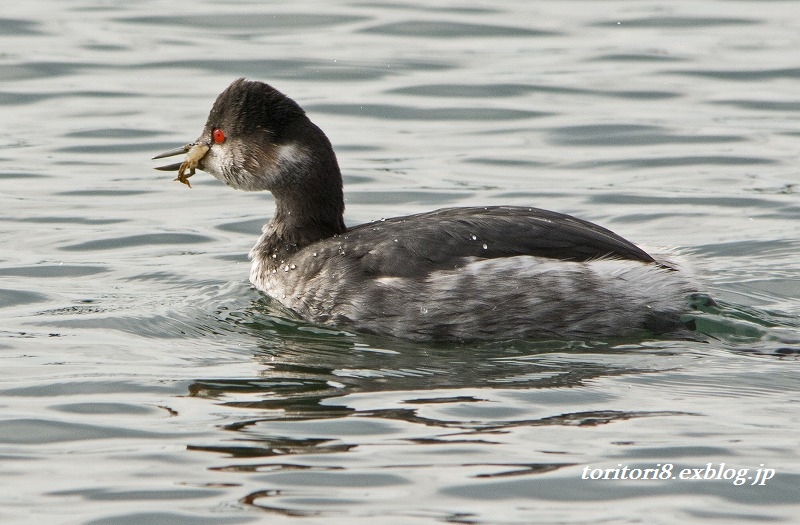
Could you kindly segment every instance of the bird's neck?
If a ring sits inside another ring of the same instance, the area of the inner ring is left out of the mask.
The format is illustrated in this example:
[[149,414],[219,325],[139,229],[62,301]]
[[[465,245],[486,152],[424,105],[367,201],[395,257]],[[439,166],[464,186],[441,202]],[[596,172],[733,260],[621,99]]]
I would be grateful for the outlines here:
[[341,175],[335,155],[329,142],[320,130],[319,135],[313,134],[306,138],[312,143],[298,144],[288,149],[294,153],[285,156],[276,167],[282,172],[276,179],[282,182],[270,188],[275,200],[275,209],[274,216],[264,228],[264,233],[271,248],[277,250],[291,249],[298,250],[320,240],[344,233],[346,229],[343,218],[344,202]]
[[269,232],[274,242],[294,246],[299,249],[320,240],[342,233],[346,230],[343,219],[343,211],[344,207],[342,191],[340,186],[336,191],[323,196],[311,194],[292,198],[276,195],[276,209],[273,217],[265,227],[265,233]]
[[337,195],[339,206],[333,206],[330,201],[330,197],[321,202],[310,198],[302,201],[290,200],[276,196],[276,210],[274,216],[263,228],[263,233],[249,254],[257,269],[254,274],[259,276],[268,274],[283,267],[294,254],[315,242],[346,232],[342,216],[343,204],[340,188]]

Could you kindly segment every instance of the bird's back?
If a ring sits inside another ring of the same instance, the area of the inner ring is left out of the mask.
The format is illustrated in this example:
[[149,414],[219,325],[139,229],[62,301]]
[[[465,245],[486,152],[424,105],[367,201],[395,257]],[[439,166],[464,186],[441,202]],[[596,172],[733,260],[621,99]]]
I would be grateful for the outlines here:
[[[324,239],[277,260],[256,245],[251,279],[256,286],[308,319],[362,331],[423,340],[460,340],[498,338],[611,336],[676,323],[691,287],[678,273],[654,260],[649,254],[607,229],[566,215],[533,208],[511,207],[453,208],[359,225],[343,234]],[[670,319],[666,324],[657,322],[661,317]]]

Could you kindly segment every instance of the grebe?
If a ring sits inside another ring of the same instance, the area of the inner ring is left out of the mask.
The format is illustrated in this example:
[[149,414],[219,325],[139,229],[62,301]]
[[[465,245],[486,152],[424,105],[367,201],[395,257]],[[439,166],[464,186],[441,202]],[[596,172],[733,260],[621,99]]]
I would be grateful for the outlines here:
[[250,253],[252,263],[250,279],[255,287],[312,323],[420,341],[458,341],[527,338],[584,339],[684,331],[680,316],[690,310],[689,296],[697,290],[691,279],[667,260],[658,260],[612,231],[572,216],[536,208],[504,206],[448,208],[421,214],[387,219],[350,228],[345,226],[342,178],[332,146],[323,131],[311,122],[299,104],[265,83],[238,78],[216,98],[201,136],[194,142],[153,159],[187,153],[186,161],[156,169],[179,171],[178,180],[186,183],[197,167],[232,187],[246,191],[269,190],[275,198],[275,213]]

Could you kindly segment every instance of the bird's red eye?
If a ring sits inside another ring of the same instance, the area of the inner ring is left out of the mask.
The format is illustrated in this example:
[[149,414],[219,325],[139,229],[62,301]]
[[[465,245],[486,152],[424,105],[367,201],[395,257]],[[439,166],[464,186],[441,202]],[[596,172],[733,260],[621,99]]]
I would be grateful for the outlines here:
[[224,142],[225,138],[225,133],[220,129],[214,129],[212,135],[213,139],[216,144],[220,144]]

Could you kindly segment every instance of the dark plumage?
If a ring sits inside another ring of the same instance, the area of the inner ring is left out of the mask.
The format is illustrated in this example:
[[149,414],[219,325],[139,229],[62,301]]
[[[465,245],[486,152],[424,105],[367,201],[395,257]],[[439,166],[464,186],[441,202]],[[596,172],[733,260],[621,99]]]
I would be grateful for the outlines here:
[[198,140],[179,151],[200,147],[208,150],[196,165],[236,189],[272,191],[276,204],[275,214],[252,251],[251,281],[261,290],[311,321],[418,340],[462,340],[507,337],[601,337],[630,334],[655,326],[661,332],[680,328],[679,316],[687,309],[686,296],[696,288],[671,262],[656,259],[637,246],[603,227],[570,216],[536,208],[503,206],[443,209],[421,214],[383,220],[346,229],[343,219],[344,204],[341,175],[330,141],[295,102],[266,84],[238,79],[219,95]]

